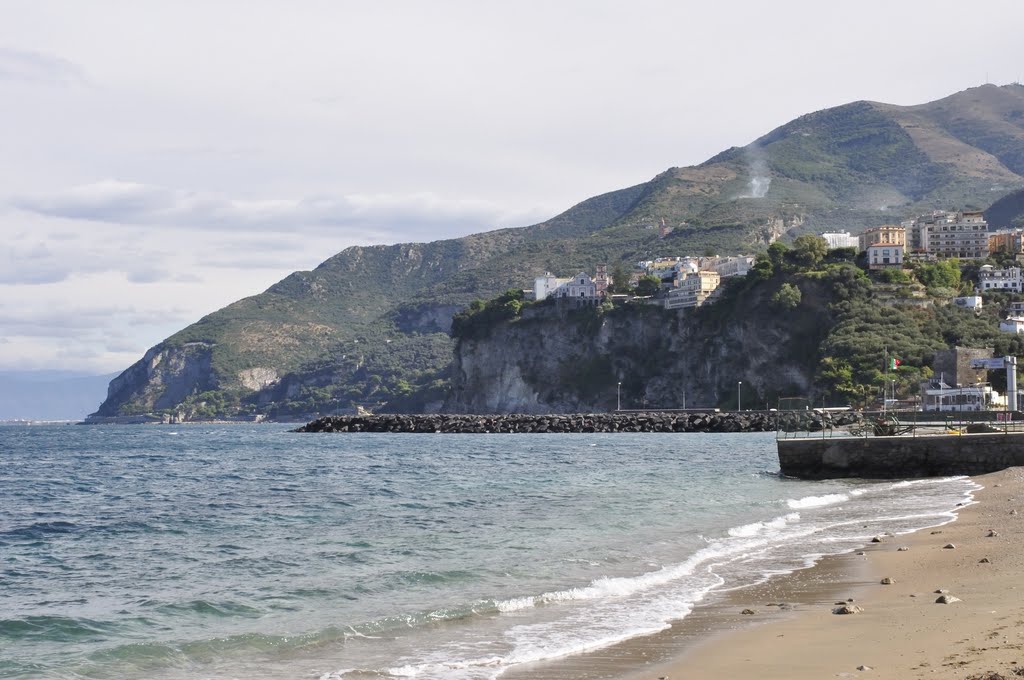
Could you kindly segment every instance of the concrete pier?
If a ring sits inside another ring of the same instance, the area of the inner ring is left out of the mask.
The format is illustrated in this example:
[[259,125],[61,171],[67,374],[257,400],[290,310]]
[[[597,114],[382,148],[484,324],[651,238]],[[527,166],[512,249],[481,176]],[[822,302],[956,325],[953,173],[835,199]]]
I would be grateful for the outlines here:
[[780,469],[784,475],[807,479],[848,478],[906,478],[982,474],[1024,464],[1024,432],[999,432],[993,433],[936,435],[921,436],[809,438],[781,439],[777,440]]

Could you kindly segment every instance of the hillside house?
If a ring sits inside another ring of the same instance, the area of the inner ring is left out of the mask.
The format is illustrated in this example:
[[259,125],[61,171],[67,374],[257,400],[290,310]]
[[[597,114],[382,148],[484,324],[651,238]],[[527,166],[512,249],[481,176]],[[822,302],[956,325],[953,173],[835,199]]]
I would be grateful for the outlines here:
[[983,307],[983,301],[981,295],[974,295],[972,296],[967,296],[957,297],[953,299],[953,304],[959,307],[977,312],[981,311]]
[[700,271],[689,275],[679,283],[679,287],[670,291],[664,299],[664,305],[666,309],[677,309],[699,307],[713,297],[721,283],[721,276],[715,271]]
[[1006,319],[1000,322],[999,329],[1002,332],[1017,334],[1024,333],[1024,317],[1014,316],[1008,316]]
[[1024,280],[1022,276],[1020,267],[1014,267],[1002,269],[996,269],[991,265],[983,265],[978,272],[980,292],[1013,292],[1018,293],[1024,291]]
[[902,268],[904,256],[904,245],[900,244],[877,243],[870,245],[866,248],[868,267],[872,269],[897,268]]

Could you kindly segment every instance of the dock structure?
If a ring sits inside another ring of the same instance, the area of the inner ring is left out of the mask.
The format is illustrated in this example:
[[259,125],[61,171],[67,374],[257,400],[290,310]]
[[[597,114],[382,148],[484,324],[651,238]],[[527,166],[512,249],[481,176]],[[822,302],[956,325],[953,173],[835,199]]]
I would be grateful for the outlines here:
[[805,479],[854,478],[885,479],[984,474],[1024,464],[1024,414],[1012,412],[971,413],[967,420],[928,420],[933,414],[914,413],[866,415],[861,425],[840,429],[824,427],[815,432],[778,432],[777,443],[780,470],[783,475]]

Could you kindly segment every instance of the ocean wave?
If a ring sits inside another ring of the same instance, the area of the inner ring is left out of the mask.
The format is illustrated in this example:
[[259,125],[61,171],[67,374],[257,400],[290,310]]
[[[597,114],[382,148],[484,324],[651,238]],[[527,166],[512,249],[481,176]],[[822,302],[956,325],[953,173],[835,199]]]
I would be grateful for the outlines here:
[[850,495],[839,493],[837,494],[828,494],[821,496],[810,496],[798,499],[789,499],[785,502],[790,509],[803,509],[821,507],[838,503],[850,500]]
[[117,630],[116,624],[89,619],[61,616],[42,616],[38,615],[11,619],[0,619],[0,638],[10,641],[23,640],[45,640],[61,642],[81,641],[106,637]]
[[764,532],[783,529],[792,522],[800,521],[800,513],[791,513],[768,521],[756,522],[731,528],[726,532],[730,536],[740,538],[744,538],[756,536]]

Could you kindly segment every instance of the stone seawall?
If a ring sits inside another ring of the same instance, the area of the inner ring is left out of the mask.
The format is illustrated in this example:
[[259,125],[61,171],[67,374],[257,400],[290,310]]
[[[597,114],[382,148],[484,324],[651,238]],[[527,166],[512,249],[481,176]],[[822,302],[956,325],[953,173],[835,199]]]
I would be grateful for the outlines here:
[[812,438],[781,440],[777,442],[781,473],[785,475],[807,479],[846,478],[904,478],[982,474],[1024,464],[1024,432],[978,434],[852,438]]
[[[755,432],[774,431],[780,427],[786,430],[821,430],[822,416],[813,413],[739,412],[714,413],[702,412],[655,412],[651,411],[556,415],[449,415],[443,414],[409,415],[331,416],[312,421],[295,432],[395,432],[418,433],[601,433],[624,432]],[[829,419],[828,425],[848,424],[860,418],[858,414],[848,414],[841,424],[836,416]]]

